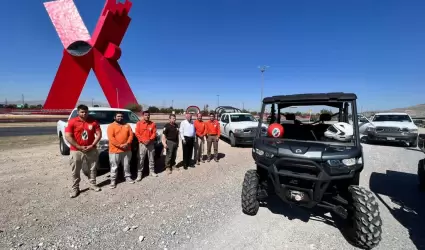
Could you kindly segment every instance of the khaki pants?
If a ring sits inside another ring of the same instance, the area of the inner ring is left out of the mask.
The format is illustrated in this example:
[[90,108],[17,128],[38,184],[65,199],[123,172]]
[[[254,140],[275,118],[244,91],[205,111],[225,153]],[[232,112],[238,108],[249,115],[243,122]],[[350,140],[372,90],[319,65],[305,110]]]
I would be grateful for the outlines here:
[[195,142],[194,153],[195,151],[194,158],[196,162],[199,162],[201,160],[202,160],[204,149],[205,141],[205,137],[200,137],[196,136]]
[[98,153],[97,149],[93,149],[88,152],[74,151],[70,151],[70,159],[69,163],[71,167],[72,171],[72,179],[73,183],[72,188],[74,190],[79,190],[79,184],[81,180],[80,175],[84,161],[86,162],[89,171],[83,169],[84,174],[87,175],[91,184],[96,184],[97,169],[98,161]]
[[149,169],[151,173],[154,173],[154,164],[155,164],[154,160],[155,152],[154,144],[155,143],[151,142],[150,143],[146,145],[142,143],[139,144],[139,157],[138,172],[140,173],[143,171],[145,158],[146,154],[148,156],[149,164]]
[[132,155],[132,151],[125,151],[127,152],[115,153],[109,153],[109,160],[111,169],[111,173],[110,176],[111,180],[115,181],[117,177],[117,170],[119,165],[122,164],[123,166],[124,171],[124,175],[127,179],[127,177],[131,177],[130,167],[130,163]]
[[210,159],[211,151],[211,145],[213,145],[214,149],[214,157],[217,161],[218,157],[218,135],[212,136],[211,135],[207,137],[207,155],[208,159]]

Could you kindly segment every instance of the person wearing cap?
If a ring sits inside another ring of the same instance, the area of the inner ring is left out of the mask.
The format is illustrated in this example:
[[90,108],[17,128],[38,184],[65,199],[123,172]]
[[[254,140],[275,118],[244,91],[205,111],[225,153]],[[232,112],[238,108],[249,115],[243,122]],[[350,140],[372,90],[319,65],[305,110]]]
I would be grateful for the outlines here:
[[194,148],[195,132],[195,128],[192,119],[192,114],[188,113],[186,113],[185,117],[186,119],[181,122],[180,125],[180,137],[182,141],[183,157],[183,161],[184,169],[186,169],[190,166],[194,166],[192,164],[192,157]]
[[215,119],[215,115],[214,113],[210,113],[210,120],[206,122],[205,123],[206,127],[207,147],[207,161],[210,162],[211,160],[211,147],[213,144],[214,150],[214,159],[217,163],[218,161],[218,143],[220,135],[220,126],[219,122]]
[[137,138],[139,142],[139,157],[138,172],[137,176],[136,181],[142,181],[142,172],[144,167],[144,163],[146,154],[147,154],[149,162],[149,168],[150,176],[156,177],[158,176],[154,171],[155,160],[154,162],[155,152],[154,143],[157,135],[157,131],[156,124],[150,120],[150,115],[149,111],[143,111],[143,120],[137,122],[135,132]]
[[195,142],[194,157],[195,160],[197,165],[200,165],[200,161],[205,162],[202,155],[204,151],[205,140],[206,128],[204,121],[202,119],[202,113],[198,113],[197,116],[197,120],[194,121],[194,125],[196,134]]

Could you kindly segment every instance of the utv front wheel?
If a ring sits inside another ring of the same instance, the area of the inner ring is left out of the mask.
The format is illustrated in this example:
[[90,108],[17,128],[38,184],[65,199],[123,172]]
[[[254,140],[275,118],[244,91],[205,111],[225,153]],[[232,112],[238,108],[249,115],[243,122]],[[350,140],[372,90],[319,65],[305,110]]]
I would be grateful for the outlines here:
[[242,206],[242,210],[245,214],[253,216],[256,215],[259,209],[259,202],[257,198],[257,194],[259,183],[259,178],[257,173],[256,170],[248,170],[245,175],[243,183],[242,194],[241,198]]
[[353,244],[362,249],[371,249],[377,246],[381,240],[382,228],[381,230],[382,222],[380,215],[378,203],[372,193],[364,188],[359,186],[351,185],[348,189],[350,196],[352,210],[349,213],[348,221],[346,230],[348,237]]

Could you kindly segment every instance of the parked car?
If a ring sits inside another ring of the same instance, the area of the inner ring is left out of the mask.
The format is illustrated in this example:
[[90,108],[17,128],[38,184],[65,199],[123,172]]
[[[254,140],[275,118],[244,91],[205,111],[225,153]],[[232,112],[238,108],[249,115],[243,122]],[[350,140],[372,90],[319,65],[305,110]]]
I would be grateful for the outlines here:
[[367,141],[382,141],[399,142],[403,142],[407,144],[411,147],[417,147],[418,141],[418,127],[414,123],[411,117],[406,113],[376,113],[372,118],[370,122],[370,126],[367,127]]

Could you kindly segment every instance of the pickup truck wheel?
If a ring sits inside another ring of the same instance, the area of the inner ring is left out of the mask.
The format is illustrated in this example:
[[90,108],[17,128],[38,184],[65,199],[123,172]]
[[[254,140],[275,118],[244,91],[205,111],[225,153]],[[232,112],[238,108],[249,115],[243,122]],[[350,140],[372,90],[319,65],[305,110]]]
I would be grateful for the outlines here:
[[231,131],[229,135],[230,143],[231,147],[235,147],[236,145],[236,140],[233,133]]
[[59,138],[59,143],[60,151],[62,155],[69,155],[70,153],[70,149],[65,143],[62,135],[60,135]]

